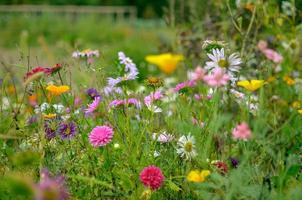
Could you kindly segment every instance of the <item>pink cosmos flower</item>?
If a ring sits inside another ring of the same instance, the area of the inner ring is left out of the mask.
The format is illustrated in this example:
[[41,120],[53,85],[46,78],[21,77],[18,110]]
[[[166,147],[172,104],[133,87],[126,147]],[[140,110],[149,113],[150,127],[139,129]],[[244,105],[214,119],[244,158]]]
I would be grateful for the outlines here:
[[153,92],[149,95],[144,98],[144,102],[146,106],[150,106],[153,102],[154,101],[158,100],[162,98],[163,98],[163,96],[161,92],[162,91],[155,91],[153,94]]
[[213,74],[207,75],[204,78],[204,80],[209,86],[214,87],[219,87],[227,84],[228,80],[230,79],[229,75],[225,74],[224,70],[221,68],[215,68],[212,73]]
[[283,59],[282,55],[281,55],[275,51],[271,49],[266,49],[261,52],[266,56],[267,59],[271,60],[275,63],[281,63]]
[[87,106],[89,107],[85,109],[85,114],[90,114],[94,112],[97,108],[100,102],[101,98],[102,97],[96,97],[92,103]]
[[251,136],[251,131],[247,123],[246,122],[242,122],[242,123],[237,125],[235,129],[234,127],[232,134],[235,139],[239,139],[246,140],[250,138]]
[[175,88],[173,89],[175,93],[176,92],[180,91],[180,90],[185,88],[188,87],[194,87],[196,85],[196,81],[192,80],[187,80],[187,81],[177,84]]
[[206,71],[202,68],[199,66],[198,65],[192,75],[192,80],[196,81],[201,80],[203,80],[203,78],[205,75]]
[[145,186],[151,188],[149,189],[155,190],[159,189],[163,183],[165,178],[161,171],[161,169],[155,166],[151,165],[152,166],[145,167],[140,174],[140,180]]
[[91,144],[95,147],[98,147],[107,145],[112,140],[113,134],[114,133],[112,128],[108,126],[96,126],[91,132],[89,136],[89,140]]

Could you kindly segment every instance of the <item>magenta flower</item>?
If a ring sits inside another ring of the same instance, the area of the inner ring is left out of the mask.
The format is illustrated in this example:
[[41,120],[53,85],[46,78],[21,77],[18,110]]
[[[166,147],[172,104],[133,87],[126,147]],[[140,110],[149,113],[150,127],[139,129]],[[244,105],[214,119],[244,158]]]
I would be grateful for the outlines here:
[[165,178],[161,171],[161,169],[155,166],[151,165],[152,166],[145,167],[140,174],[140,181],[147,187],[153,190],[156,190],[160,188],[163,183]]
[[91,144],[95,147],[98,147],[107,145],[112,140],[113,136],[114,133],[112,128],[108,126],[96,126],[91,132],[89,136],[89,140]]
[[229,75],[225,74],[224,70],[221,68],[215,68],[212,73],[213,74],[207,75],[204,78],[204,80],[209,86],[214,87],[219,87],[225,85],[226,85],[230,78]]
[[158,100],[162,98],[163,98],[163,96],[161,92],[162,91],[156,91],[154,92],[153,92],[149,95],[144,98],[144,102],[146,106],[150,106],[153,102],[154,101]]
[[140,104],[139,100],[138,100],[135,98],[130,98],[127,100],[117,100],[119,99],[114,100],[110,103],[109,104],[109,108],[116,108],[122,106],[128,106],[133,105],[137,107],[138,108],[140,108]]
[[174,87],[174,92],[178,92],[183,89],[189,87],[194,87],[196,84],[197,83],[193,80],[187,80],[187,81],[177,84],[175,88]]
[[243,122],[242,123],[237,125],[236,128],[234,128],[232,133],[233,137],[233,138],[237,139],[246,140],[250,138],[251,136],[251,131],[247,123]]
[[89,103],[88,108],[85,109],[85,114],[90,114],[94,112],[97,108],[98,107],[101,100],[101,97],[95,97],[94,101],[90,104]]

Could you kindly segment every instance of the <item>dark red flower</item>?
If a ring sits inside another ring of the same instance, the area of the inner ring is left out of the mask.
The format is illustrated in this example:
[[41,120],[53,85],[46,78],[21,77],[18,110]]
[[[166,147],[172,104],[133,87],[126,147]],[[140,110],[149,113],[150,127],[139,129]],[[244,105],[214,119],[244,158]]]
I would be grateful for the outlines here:
[[32,69],[31,71],[27,72],[24,78],[24,80],[26,80],[32,76],[36,74],[41,72],[47,74],[48,74],[47,71],[47,69],[39,66],[37,67]]
[[225,174],[228,172],[228,168],[227,164],[222,161],[217,161],[213,163],[218,169],[220,172],[220,173]]

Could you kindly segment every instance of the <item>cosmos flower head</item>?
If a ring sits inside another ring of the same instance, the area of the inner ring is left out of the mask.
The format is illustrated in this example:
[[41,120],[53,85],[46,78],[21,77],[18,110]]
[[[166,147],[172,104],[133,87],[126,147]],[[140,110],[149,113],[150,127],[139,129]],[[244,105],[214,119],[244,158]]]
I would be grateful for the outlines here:
[[175,92],[182,92],[184,89],[194,87],[196,86],[196,81],[192,80],[188,80],[184,82],[182,82],[180,83],[175,86],[174,91]]
[[149,165],[151,166],[146,167],[141,171],[140,176],[140,180],[143,184],[144,186],[149,188],[154,191],[154,190],[158,190],[162,185],[165,179],[165,178],[160,168],[153,165]]
[[108,126],[104,125],[105,126],[97,126],[93,129],[89,135],[89,140],[92,146],[97,147],[101,147],[106,145],[111,142],[114,133],[112,128]]
[[178,153],[180,157],[185,159],[186,160],[190,160],[196,156],[197,156],[197,153],[195,147],[195,140],[194,136],[190,136],[192,135],[190,134],[186,136],[184,135],[180,137],[177,143],[177,155]]
[[66,122],[61,123],[58,128],[58,133],[61,137],[61,139],[70,139],[74,137],[76,135],[77,131],[77,127],[76,123],[71,121],[71,122],[66,123]]
[[88,106],[85,110],[85,114],[88,115],[94,112],[98,107],[100,103],[101,99],[101,97],[95,97],[92,103],[88,105]]
[[59,176],[51,177],[49,171],[46,169],[42,169],[40,175],[40,181],[35,186],[35,200],[68,200],[69,198],[69,194],[67,189],[66,189],[64,177],[63,176]]
[[174,72],[179,62],[183,61],[184,59],[183,55],[179,54],[163,53],[165,54],[153,55],[149,55],[145,57],[145,60],[150,63],[155,65],[158,66],[161,71],[167,74],[170,74]]

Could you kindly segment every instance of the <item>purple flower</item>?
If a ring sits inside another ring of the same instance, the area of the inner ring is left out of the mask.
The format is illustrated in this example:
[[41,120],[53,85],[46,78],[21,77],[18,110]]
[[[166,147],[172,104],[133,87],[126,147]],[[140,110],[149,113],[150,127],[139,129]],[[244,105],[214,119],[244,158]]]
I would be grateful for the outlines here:
[[40,182],[35,186],[35,199],[38,200],[68,200],[69,198],[69,194],[65,186],[65,184],[64,177],[62,176],[51,177],[48,170],[44,168],[41,172]]
[[86,90],[86,94],[93,99],[96,97],[101,97],[97,90],[94,88],[90,88]]
[[37,116],[33,115],[27,120],[27,124],[29,125],[33,125],[31,124],[37,123]]
[[101,100],[101,97],[96,97],[92,103],[87,106],[89,107],[85,109],[85,114],[90,114],[94,112],[97,108]]
[[153,92],[149,95],[144,98],[144,102],[146,106],[151,106],[151,105],[153,102],[154,101],[158,100],[162,98],[163,98],[163,96],[161,92],[162,91],[157,91]]
[[55,120],[48,120],[44,122],[44,128],[46,136],[47,139],[50,140],[56,136],[57,125],[57,121]]
[[237,168],[239,163],[238,159],[232,157],[228,158],[230,159],[231,165],[235,168]]
[[61,123],[58,128],[58,132],[60,135],[62,139],[70,139],[74,137],[77,131],[77,127],[75,123],[74,122],[71,122],[67,123]]

